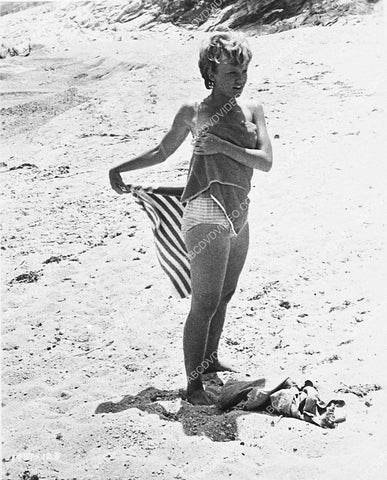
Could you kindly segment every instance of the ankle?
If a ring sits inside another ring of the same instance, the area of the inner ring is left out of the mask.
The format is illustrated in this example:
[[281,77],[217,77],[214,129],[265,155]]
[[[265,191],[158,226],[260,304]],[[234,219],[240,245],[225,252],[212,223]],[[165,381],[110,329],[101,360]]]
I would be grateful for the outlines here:
[[203,369],[207,369],[212,366],[210,365],[218,364],[219,362],[217,349],[207,349],[205,354],[201,365],[205,368]]
[[200,377],[194,380],[190,380],[190,378],[188,378],[186,391],[187,395],[188,396],[195,392],[204,390],[204,385],[203,387],[202,378],[200,374]]

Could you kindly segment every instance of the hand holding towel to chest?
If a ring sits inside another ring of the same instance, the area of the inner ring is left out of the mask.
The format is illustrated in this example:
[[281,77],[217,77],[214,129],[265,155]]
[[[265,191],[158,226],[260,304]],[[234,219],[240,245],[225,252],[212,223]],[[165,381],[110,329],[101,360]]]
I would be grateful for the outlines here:
[[[191,159],[188,175],[187,184],[180,200],[183,204],[208,188],[209,188],[211,197],[218,203],[232,223],[233,228],[236,234],[244,224],[247,216],[249,201],[248,194],[251,188],[251,180],[253,173],[253,169],[242,164],[222,153],[217,153],[205,155],[198,155],[194,153]],[[215,135],[223,140],[245,148],[256,148],[257,136],[256,125],[250,122],[244,121],[240,123],[233,123],[219,122],[214,124],[208,129],[208,133]]]

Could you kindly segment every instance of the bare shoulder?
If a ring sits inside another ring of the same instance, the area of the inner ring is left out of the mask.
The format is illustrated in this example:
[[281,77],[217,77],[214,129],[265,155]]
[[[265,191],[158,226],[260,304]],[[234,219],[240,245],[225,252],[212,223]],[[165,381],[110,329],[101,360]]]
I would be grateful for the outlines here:
[[189,125],[191,125],[196,112],[197,102],[196,102],[192,100],[188,100],[184,102],[183,102],[180,107],[176,115],[176,117],[178,117],[180,121],[183,121]]
[[246,118],[250,121],[254,122],[264,117],[263,107],[261,103],[255,100],[250,99],[243,102],[241,101],[239,104],[242,110],[245,114]]
[[253,121],[262,120],[264,120],[265,116],[264,115],[264,111],[262,103],[256,100],[250,100],[247,104],[248,108],[252,115]]

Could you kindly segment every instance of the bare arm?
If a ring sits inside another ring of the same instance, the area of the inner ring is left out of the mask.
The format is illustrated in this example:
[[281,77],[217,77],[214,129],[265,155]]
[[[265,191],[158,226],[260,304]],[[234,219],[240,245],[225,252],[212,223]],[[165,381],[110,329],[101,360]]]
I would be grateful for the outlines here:
[[250,149],[241,147],[224,140],[221,148],[222,153],[247,166],[267,172],[271,169],[273,159],[271,143],[268,134],[263,109],[260,104],[256,104],[253,111],[253,120],[257,127],[258,136],[257,143],[257,149]]
[[257,127],[257,131],[258,135],[256,149],[245,148],[234,144],[208,133],[202,136],[197,143],[199,148],[194,151],[200,154],[217,153],[221,153],[228,156],[238,162],[249,167],[267,172],[272,168],[272,148],[266,126],[263,109],[260,104],[256,104],[253,109],[253,120]]
[[117,193],[121,194],[125,192],[125,185],[121,177],[120,173],[152,166],[164,162],[169,156],[173,154],[186,138],[190,130],[189,123],[190,117],[192,117],[193,111],[190,105],[184,104],[179,110],[175,117],[172,125],[158,146],[130,160],[110,169],[109,174],[110,182],[112,187]]

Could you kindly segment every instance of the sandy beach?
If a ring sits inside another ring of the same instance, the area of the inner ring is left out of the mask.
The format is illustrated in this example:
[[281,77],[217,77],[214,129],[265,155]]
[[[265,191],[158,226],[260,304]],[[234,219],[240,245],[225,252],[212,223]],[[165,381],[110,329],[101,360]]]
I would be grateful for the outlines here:
[[[199,43],[207,33],[164,24],[148,29],[128,23],[104,30],[75,26],[67,9],[42,6],[0,17],[0,27],[8,42],[31,41],[31,55],[0,59],[2,133],[1,146],[2,213],[2,382],[3,478],[13,480],[146,480],[150,479],[379,480],[386,478],[386,300],[387,176],[385,122],[385,27],[379,14],[369,15],[328,27],[301,28],[265,36],[249,35],[253,55],[244,97],[261,99],[274,151],[274,167],[268,174],[255,170],[250,198],[250,250],[236,293],[230,304],[219,353],[240,372],[219,374],[225,383],[229,378],[290,377],[299,382],[309,379],[316,383],[323,399],[340,398],[346,402],[347,420],[330,431],[296,419],[237,411],[222,413],[215,407],[194,407],[179,397],[185,386],[182,334],[191,299],[179,299],[157,261],[150,223],[129,194],[119,196],[109,187],[108,169],[158,144],[184,99],[202,99],[207,94],[197,66]],[[163,165],[125,175],[127,183],[147,185],[184,185],[192,150],[191,137]]]

